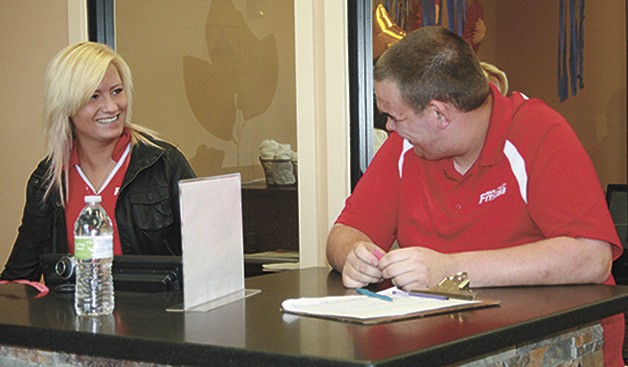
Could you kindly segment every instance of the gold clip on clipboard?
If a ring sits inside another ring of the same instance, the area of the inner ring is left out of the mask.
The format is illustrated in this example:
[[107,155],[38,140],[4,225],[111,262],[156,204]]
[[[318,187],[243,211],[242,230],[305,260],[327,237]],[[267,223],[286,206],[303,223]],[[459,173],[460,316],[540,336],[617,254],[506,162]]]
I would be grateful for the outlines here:
[[470,290],[470,280],[468,277],[466,272],[459,272],[453,276],[445,277],[437,286],[425,288],[425,289],[412,290],[411,293],[420,295],[421,294],[436,295],[455,299],[472,300],[476,297],[476,293]]

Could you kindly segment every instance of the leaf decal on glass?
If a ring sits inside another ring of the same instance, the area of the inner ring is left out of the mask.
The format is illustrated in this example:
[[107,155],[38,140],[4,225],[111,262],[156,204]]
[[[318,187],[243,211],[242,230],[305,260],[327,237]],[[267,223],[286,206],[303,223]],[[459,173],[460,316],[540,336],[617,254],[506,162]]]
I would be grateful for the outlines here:
[[190,56],[184,56],[183,63],[187,97],[191,109],[202,126],[213,135],[220,139],[238,144],[245,124],[250,120],[264,113],[269,107],[274,97],[277,88],[279,68],[275,36],[271,34],[260,40],[253,33],[242,15],[231,1],[214,0],[210,8],[206,24],[206,45],[209,58],[205,60]]

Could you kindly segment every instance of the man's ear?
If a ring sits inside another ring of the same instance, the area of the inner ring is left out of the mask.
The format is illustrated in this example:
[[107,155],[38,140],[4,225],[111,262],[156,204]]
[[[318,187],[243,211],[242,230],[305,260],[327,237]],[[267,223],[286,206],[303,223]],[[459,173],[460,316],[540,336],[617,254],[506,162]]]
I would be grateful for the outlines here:
[[440,101],[432,100],[429,104],[430,113],[433,113],[438,122],[438,126],[440,129],[444,129],[450,125],[451,121],[451,112],[450,105],[446,103]]

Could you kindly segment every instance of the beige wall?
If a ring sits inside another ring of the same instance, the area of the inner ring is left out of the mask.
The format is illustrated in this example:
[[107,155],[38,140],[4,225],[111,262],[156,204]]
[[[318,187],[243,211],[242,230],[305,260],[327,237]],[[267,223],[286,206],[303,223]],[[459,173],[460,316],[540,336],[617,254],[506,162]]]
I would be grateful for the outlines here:
[[325,244],[328,231],[342,208],[344,201],[350,192],[349,159],[349,104],[347,44],[347,2],[335,0],[297,0],[295,4],[295,24],[297,99],[297,138],[300,149],[299,156],[299,226],[301,267],[326,264],[325,253]]
[[10,0],[0,0],[0,58],[1,62],[0,87],[2,94],[0,101],[0,108],[2,119],[0,126],[0,166],[3,172],[1,180],[0,201],[2,208],[0,215],[0,261],[3,265],[15,239],[23,208],[25,195],[25,183],[37,163],[45,153],[41,115],[41,101],[40,94],[44,70],[48,62],[60,48],[68,44],[67,0],[14,1]]
[[530,96],[542,99],[566,117],[592,158],[603,188],[609,183],[626,183],[626,49],[625,0],[607,0],[602,3],[590,2],[586,4],[584,59],[584,89],[578,90],[577,97],[570,96],[564,103],[559,101],[557,91],[557,53],[559,21],[558,2],[542,0],[512,1],[484,0],[484,5],[487,18],[487,30],[486,45],[481,46],[479,54],[482,59],[496,64],[507,73],[511,90],[518,90]]

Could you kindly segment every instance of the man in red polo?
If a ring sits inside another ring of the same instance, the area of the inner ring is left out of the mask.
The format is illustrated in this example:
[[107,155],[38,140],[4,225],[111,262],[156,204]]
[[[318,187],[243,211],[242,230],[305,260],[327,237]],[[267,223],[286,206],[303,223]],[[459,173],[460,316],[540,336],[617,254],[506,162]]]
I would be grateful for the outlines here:
[[[542,102],[515,92],[509,97],[501,96],[495,86],[488,84],[475,53],[461,38],[443,28],[425,27],[411,33],[390,48],[380,57],[375,68],[375,85],[378,109],[388,118],[387,127],[392,133],[377,154],[347,202],[328,238],[327,257],[331,265],[342,274],[345,287],[358,287],[388,279],[401,289],[415,289],[435,285],[446,276],[465,270],[475,287],[579,283],[614,283],[610,272],[612,260],[620,256],[622,249],[592,163],[569,125],[562,116]],[[605,357],[607,366],[622,365],[623,317],[619,316],[602,321],[605,328]],[[395,240],[400,248],[391,249]]]

